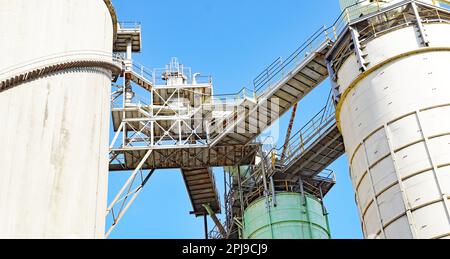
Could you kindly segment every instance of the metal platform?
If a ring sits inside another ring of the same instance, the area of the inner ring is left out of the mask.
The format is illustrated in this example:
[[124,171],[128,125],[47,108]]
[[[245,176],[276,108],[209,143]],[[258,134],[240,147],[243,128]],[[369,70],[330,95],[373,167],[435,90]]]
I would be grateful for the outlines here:
[[[127,48],[118,44],[116,48],[122,52],[127,50],[127,56],[124,60],[124,83],[113,93],[112,104],[112,118],[115,134],[110,147],[110,171],[133,171],[131,176],[110,206],[109,213],[113,215],[114,223],[112,230],[156,169],[170,169],[181,168],[193,207],[193,212],[196,216],[220,212],[220,202],[217,195],[213,176],[209,168],[246,165],[252,166],[253,173],[264,177],[255,177],[255,185],[247,186],[246,200],[225,204],[233,207],[247,203],[260,194],[261,186],[257,182],[268,177],[273,180],[273,190],[287,186],[297,188],[296,180],[280,176],[300,175],[310,169],[319,170],[339,154],[340,148],[327,143],[317,142],[337,151],[331,155],[323,155],[330,159],[326,161],[316,159],[314,152],[322,152],[321,148],[316,149],[311,147],[311,152],[295,153],[292,145],[286,160],[279,168],[279,162],[269,165],[264,164],[273,160],[265,157],[259,167],[255,165],[257,153],[261,151],[261,145],[255,142],[256,138],[329,76],[325,56],[333,42],[328,36],[326,29],[321,28],[285,61],[278,59],[254,80],[253,96],[248,96],[245,89],[236,94],[222,96],[213,94],[211,78],[202,82],[174,58],[164,69],[151,71],[132,61],[131,52],[137,51],[130,43],[139,45],[138,41],[128,39]],[[334,173],[325,176],[318,171],[301,176],[302,188],[317,196],[323,196],[335,184]],[[298,166],[297,158],[322,165],[313,168],[309,165],[298,172],[292,172],[287,169]],[[149,102],[136,98],[132,89],[132,82],[146,90]],[[309,143],[321,138],[322,132],[314,128],[314,132],[318,138],[311,138]],[[136,189],[131,188],[139,174],[142,180]],[[121,208],[116,216],[114,208],[120,205],[120,201],[127,202]],[[263,189],[265,193],[268,187],[266,182]],[[303,138],[301,148],[306,148]],[[302,138],[306,136],[302,130]],[[116,105],[117,100],[122,102]],[[208,204],[211,211],[207,210]]]
[[[257,151],[258,147],[253,145],[248,146],[218,146],[211,148],[190,146],[192,147],[175,148],[169,149],[163,147],[159,149],[152,148],[153,152],[144,162],[142,166],[142,170],[159,169],[194,168],[205,167],[215,167],[234,166],[237,164],[250,164]],[[130,148],[126,149],[113,149],[111,155],[110,171],[127,171],[135,169],[144,157],[149,148]]]
[[131,40],[132,52],[140,52],[142,48],[141,31],[141,24],[137,22],[119,22],[117,26],[117,32],[116,39],[113,46],[113,51],[117,53],[118,52],[127,52],[127,46]]
[[214,213],[220,213],[221,209],[220,200],[216,188],[214,176],[210,168],[182,168],[182,173],[193,208],[192,214],[199,216],[204,216],[208,213],[204,206],[205,204],[209,205]]
[[[153,151],[143,163],[141,168],[145,170],[153,169],[198,168],[233,166],[237,164],[249,164],[255,156],[257,148],[256,144],[243,145],[239,143],[211,146],[208,131],[208,123],[224,116],[215,114],[214,105],[215,97],[211,95],[212,91],[212,81],[209,77],[202,81],[198,78],[191,78],[194,84],[170,85],[161,85],[154,79],[148,79],[150,74],[157,74],[154,72],[150,73],[147,69],[141,69],[149,82],[152,81],[148,93],[148,101],[142,101],[143,97],[132,94],[123,94],[123,88],[130,89],[129,86],[118,86],[117,95],[113,95],[112,104],[112,125],[115,132],[115,136],[110,147],[110,171],[121,171],[134,170],[149,149]],[[131,82],[131,78],[125,77],[125,81]],[[184,100],[181,105],[178,100]],[[135,68],[139,66],[134,63]]]

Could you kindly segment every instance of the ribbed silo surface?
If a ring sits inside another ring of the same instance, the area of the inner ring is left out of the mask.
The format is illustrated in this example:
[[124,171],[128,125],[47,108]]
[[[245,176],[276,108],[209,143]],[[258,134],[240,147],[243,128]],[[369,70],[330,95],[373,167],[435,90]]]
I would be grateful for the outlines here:
[[0,145],[1,149],[0,164],[0,238],[100,238],[104,236],[108,167],[109,101],[111,78],[111,71],[117,69],[111,57],[113,36],[113,21],[111,11],[107,6],[110,1],[96,0],[0,0],[0,44],[3,54],[0,60],[0,80],[2,88],[0,92]]
[[330,239],[330,234],[327,215],[324,212],[323,204],[313,196],[296,193],[281,192],[276,194],[276,207],[270,201],[268,205],[265,197],[258,199],[246,208],[244,214],[244,226],[243,235],[244,239]]
[[430,239],[450,237],[450,91],[448,65],[450,58],[450,25],[438,20],[423,24],[429,46],[424,46],[424,38],[420,36],[420,31],[413,23],[382,33],[363,42],[365,58],[370,61],[366,72],[362,73],[356,55],[350,55],[341,66],[337,74],[339,89],[341,96],[337,110],[339,123],[343,134],[349,159],[352,179],[356,192],[356,197],[366,238],[423,238]]

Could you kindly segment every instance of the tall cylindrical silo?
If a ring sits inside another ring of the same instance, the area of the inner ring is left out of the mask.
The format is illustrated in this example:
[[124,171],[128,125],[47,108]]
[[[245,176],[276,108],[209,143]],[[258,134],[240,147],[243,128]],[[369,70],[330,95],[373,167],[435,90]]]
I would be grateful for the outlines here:
[[0,145],[1,149],[0,164],[0,238],[104,238],[107,191],[110,93],[111,75],[120,68],[112,58],[115,15],[110,0],[0,0],[0,47],[3,53],[0,63]]
[[336,93],[338,123],[344,138],[363,229],[366,238],[422,238],[427,239],[450,238],[450,88],[447,64],[450,57],[450,25],[447,20],[450,15],[449,11],[416,1],[406,1],[396,6],[392,6],[382,10],[380,15],[370,16],[350,22],[349,29],[343,33],[328,56],[330,71],[333,75]]

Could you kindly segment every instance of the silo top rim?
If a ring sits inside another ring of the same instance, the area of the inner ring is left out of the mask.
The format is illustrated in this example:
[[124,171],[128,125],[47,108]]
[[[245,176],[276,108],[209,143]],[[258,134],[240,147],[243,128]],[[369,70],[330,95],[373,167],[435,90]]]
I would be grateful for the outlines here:
[[113,27],[114,36],[114,40],[116,39],[117,33],[117,23],[118,25],[117,15],[113,5],[111,1],[112,0],[103,0],[107,7],[110,13],[112,21]]

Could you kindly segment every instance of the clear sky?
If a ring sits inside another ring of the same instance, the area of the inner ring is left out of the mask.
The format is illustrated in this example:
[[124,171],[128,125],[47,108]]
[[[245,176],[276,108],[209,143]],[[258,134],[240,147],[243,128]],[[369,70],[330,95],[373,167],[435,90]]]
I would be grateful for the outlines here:
[[[277,57],[286,57],[320,27],[331,24],[340,14],[338,0],[311,1],[301,0],[190,0],[113,0],[120,21],[138,21],[142,23],[143,37],[143,46],[142,53],[136,55],[135,59],[149,68],[161,68],[170,61],[171,57],[178,57],[182,63],[193,68],[193,72],[200,72],[204,75],[213,75],[215,93],[233,93],[245,86],[252,89],[252,80]],[[113,233],[110,238],[204,238],[203,218],[196,218],[188,214],[192,209],[180,170],[159,170],[152,178]],[[337,184],[325,199],[325,204],[330,214],[331,233],[333,238],[362,238],[358,214],[354,200],[354,193],[349,176],[347,158],[343,157],[329,167],[337,173]],[[295,126],[297,130],[324,106],[330,89],[330,82],[327,80],[304,99],[300,103]],[[111,173],[110,178],[109,202],[128,177],[128,173]],[[221,196],[223,199],[223,173],[221,169],[214,169]],[[285,129],[290,116],[289,112],[280,121],[281,135],[285,136]]]

